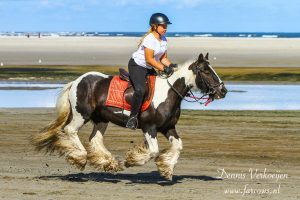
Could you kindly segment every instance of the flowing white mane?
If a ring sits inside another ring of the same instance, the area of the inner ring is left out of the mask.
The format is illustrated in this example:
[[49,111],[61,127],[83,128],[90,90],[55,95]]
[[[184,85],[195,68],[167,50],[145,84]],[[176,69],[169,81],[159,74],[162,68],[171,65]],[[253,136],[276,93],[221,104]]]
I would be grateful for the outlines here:
[[178,65],[178,69],[176,69],[173,75],[169,78],[170,82],[174,82],[178,79],[181,78],[185,78],[185,84],[188,85],[196,86],[195,81],[196,76],[195,75],[192,70],[189,70],[189,66],[196,61],[190,60],[187,61],[183,63]]
[[155,90],[153,100],[153,104],[156,109],[162,102],[165,102],[168,96],[168,92],[170,88],[170,86],[168,82],[173,85],[176,81],[177,80],[181,78],[184,78],[186,86],[187,85],[192,85],[194,89],[197,89],[195,81],[196,76],[193,72],[193,71],[188,69],[189,67],[194,61],[189,60],[178,66],[178,69],[175,70],[172,76],[167,79],[157,76],[155,87]]
[[[191,70],[188,69],[190,65],[194,62],[196,61],[192,60],[188,60],[183,63],[179,64],[178,63],[178,68],[174,69],[174,72],[172,76],[168,78],[168,79],[170,83],[173,83],[178,79],[183,77],[187,80],[185,81],[192,79],[190,78],[195,78],[195,77]],[[164,80],[166,78],[159,77],[159,76],[156,78]]]

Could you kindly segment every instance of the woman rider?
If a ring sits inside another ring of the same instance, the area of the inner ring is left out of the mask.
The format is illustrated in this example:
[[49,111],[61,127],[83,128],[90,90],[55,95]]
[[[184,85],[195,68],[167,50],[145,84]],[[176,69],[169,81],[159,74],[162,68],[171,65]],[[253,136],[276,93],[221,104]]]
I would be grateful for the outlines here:
[[171,24],[167,16],[162,13],[156,13],[151,16],[149,23],[150,29],[146,35],[142,38],[138,48],[132,55],[132,57],[129,61],[128,67],[131,81],[133,85],[134,89],[133,99],[131,103],[131,113],[126,125],[127,128],[136,129],[138,120],[137,120],[140,109],[143,102],[147,77],[148,74],[155,74],[153,67],[159,70],[164,72],[168,75],[172,74],[173,68],[177,65],[171,63],[167,56],[167,41],[164,35],[166,33],[168,24]]

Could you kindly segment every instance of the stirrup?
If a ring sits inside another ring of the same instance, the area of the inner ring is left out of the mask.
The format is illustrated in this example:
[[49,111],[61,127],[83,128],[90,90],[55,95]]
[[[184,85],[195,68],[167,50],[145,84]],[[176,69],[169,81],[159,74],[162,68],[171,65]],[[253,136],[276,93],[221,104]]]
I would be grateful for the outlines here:
[[131,128],[129,129],[135,130],[136,129],[138,125],[138,121],[136,116],[132,117],[130,117],[127,122],[126,127],[127,128]]

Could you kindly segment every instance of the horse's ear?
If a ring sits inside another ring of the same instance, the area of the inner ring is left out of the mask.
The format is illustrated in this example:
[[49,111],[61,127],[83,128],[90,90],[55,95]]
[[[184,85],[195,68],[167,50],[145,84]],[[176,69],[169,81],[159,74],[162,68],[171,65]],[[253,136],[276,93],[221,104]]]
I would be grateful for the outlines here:
[[197,61],[198,63],[202,63],[204,60],[203,54],[201,52],[200,54]]
[[192,70],[194,65],[192,64],[191,64],[188,69],[191,70]]
[[196,74],[196,72],[197,64],[196,66],[194,62],[193,64],[190,65],[188,69],[194,71],[192,72]]
[[210,59],[209,58],[209,54],[208,51],[205,57],[206,60]]

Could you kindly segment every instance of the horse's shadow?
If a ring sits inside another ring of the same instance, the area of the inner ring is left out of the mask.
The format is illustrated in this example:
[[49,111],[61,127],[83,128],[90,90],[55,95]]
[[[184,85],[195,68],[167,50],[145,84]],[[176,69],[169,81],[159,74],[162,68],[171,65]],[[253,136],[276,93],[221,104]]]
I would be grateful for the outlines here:
[[166,180],[162,177],[160,175],[157,171],[153,171],[149,173],[126,174],[124,173],[111,174],[109,173],[93,173],[95,172],[89,173],[78,173],[65,175],[49,176],[42,176],[37,178],[45,180],[54,179],[58,179],[66,181],[77,182],[85,182],[90,181],[99,182],[120,183],[118,182],[125,181],[127,185],[128,184],[133,184],[137,183],[142,184],[156,184],[164,186],[178,184],[176,183],[181,183],[185,179],[197,180],[206,181],[210,181],[223,180],[216,178],[212,177],[203,175],[196,176],[192,175],[174,175],[172,181],[168,181]]

